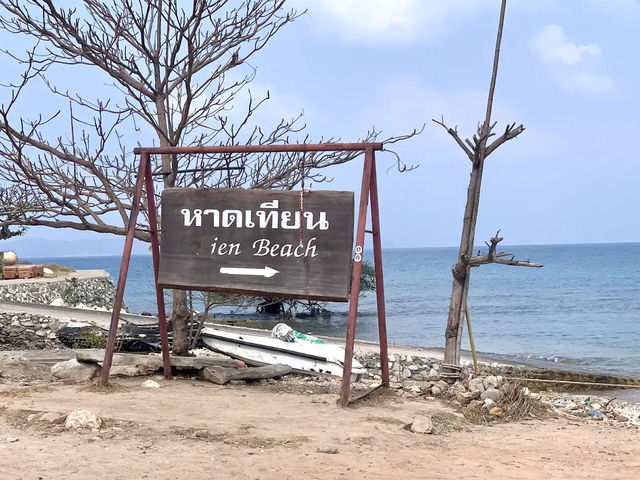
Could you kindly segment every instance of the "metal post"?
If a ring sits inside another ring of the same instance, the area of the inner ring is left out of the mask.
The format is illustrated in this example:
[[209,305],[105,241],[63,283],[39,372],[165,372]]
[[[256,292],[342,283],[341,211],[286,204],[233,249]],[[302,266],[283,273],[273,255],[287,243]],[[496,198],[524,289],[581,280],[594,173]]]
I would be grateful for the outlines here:
[[343,371],[341,391],[339,402],[341,406],[346,407],[349,403],[352,363],[354,348],[358,304],[360,289],[360,283],[362,268],[362,258],[363,254],[368,202],[370,189],[373,157],[373,149],[368,147],[365,151],[365,157],[359,207],[358,224],[356,233],[355,252],[353,263],[347,333],[345,348],[345,357],[343,365]]
[[159,261],[160,261],[159,243],[157,223],[157,213],[154,194],[154,189],[152,171],[149,152],[141,153],[141,157],[145,157],[146,167],[145,175],[149,225],[150,231],[155,284],[158,313],[158,320],[161,339],[163,362],[163,369],[165,378],[171,378],[171,366],[166,317],[164,296],[164,292],[162,288],[158,286]]
[[375,153],[372,151],[370,188],[371,204],[371,218],[373,237],[374,260],[376,287],[377,307],[380,350],[381,374],[382,384],[389,388],[390,382],[386,320],[386,314],[384,289],[382,255],[380,231],[380,222]]
[[113,357],[120,315],[121,310],[134,237],[137,219],[139,212],[146,167],[149,157],[142,155],[140,161],[137,177],[134,195],[125,242],[113,309],[108,337],[99,384],[105,386],[108,384],[109,374]]

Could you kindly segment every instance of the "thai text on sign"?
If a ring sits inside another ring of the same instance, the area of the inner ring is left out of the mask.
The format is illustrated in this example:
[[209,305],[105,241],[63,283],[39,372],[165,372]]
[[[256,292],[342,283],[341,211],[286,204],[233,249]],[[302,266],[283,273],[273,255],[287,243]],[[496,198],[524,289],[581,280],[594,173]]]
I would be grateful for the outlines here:
[[282,297],[340,301],[346,301],[348,296],[351,251],[353,243],[353,192],[309,191],[300,196],[300,192],[231,189],[174,189],[164,189],[162,196],[161,229],[162,234],[159,284],[163,287],[233,292]]

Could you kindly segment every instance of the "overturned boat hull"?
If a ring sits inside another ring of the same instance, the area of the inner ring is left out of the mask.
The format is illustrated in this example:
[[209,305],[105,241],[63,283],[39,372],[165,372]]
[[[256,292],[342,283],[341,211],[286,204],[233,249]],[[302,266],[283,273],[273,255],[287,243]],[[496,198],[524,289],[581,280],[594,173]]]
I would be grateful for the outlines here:
[[[289,365],[296,371],[306,373],[319,373],[342,377],[343,371],[344,349],[336,345],[312,343],[303,341],[287,342],[275,338],[234,332],[212,328],[204,328],[201,333],[203,342],[211,349],[241,360],[250,365],[258,366],[278,363]],[[352,365],[352,375],[361,375],[367,372],[355,358]]]

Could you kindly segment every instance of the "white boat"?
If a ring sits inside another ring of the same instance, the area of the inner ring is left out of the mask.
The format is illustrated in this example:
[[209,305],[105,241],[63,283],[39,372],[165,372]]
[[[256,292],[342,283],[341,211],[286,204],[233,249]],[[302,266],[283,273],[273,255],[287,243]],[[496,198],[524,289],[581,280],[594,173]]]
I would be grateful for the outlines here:
[[[215,328],[206,327],[201,332],[203,342],[211,349],[235,358],[242,360],[249,365],[258,366],[277,363],[289,365],[296,371],[304,373],[313,372],[342,377],[345,352],[340,346],[303,340],[289,341],[284,341],[277,338],[236,332]],[[352,364],[352,375],[357,376],[367,373],[366,369],[354,358]]]

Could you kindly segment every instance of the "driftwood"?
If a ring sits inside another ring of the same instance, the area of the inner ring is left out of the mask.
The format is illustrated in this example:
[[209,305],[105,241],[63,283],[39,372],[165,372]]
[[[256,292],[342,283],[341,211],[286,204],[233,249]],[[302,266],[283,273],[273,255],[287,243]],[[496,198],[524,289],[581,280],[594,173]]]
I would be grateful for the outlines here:
[[239,369],[220,367],[210,367],[204,368],[202,372],[205,379],[217,384],[223,385],[232,380],[254,380],[274,378],[280,377],[289,373],[293,370],[290,366],[281,364],[277,364],[258,367],[251,367]]
[[[148,355],[144,355],[124,353],[115,353],[113,357],[113,367],[132,367],[114,371],[126,375],[133,375],[136,369],[142,374],[147,371],[155,371],[160,370],[163,366],[162,356],[157,354]],[[171,366],[180,369],[191,369],[198,370],[210,367],[222,367],[231,369],[235,369],[246,366],[241,360],[200,357],[191,357],[175,356],[171,355]],[[76,357],[78,361],[85,362],[101,363],[104,358],[104,350],[93,349],[89,350],[77,350]]]

